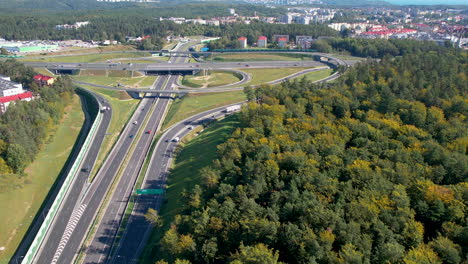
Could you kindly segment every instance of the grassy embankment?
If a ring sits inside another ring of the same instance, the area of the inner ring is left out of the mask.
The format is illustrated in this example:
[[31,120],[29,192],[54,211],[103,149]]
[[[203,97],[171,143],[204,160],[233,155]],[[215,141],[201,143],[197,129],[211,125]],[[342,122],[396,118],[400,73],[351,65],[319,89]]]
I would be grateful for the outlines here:
[[90,48],[72,47],[53,52],[49,52],[31,53],[26,55],[26,57],[51,56],[62,55],[72,55],[86,53],[97,53],[113,51],[132,51],[130,50],[136,51],[134,47],[126,45],[112,45],[110,46],[102,46]]
[[298,77],[298,79],[306,78],[306,80],[313,82],[319,80],[320,80],[329,76],[333,73],[333,70],[331,69],[324,69],[326,70],[322,70],[308,73],[304,75]]
[[5,251],[0,251],[0,263],[7,263],[18,246],[54,183],[68,158],[78,136],[84,121],[84,116],[78,96],[74,96],[73,103],[66,108],[64,117],[54,131],[50,133],[50,138],[36,157],[35,161],[24,170],[27,176],[18,178],[14,181],[4,182],[4,178],[0,176],[0,219],[0,247],[5,247]]
[[45,56],[41,58],[30,58],[26,57],[20,60],[25,61],[30,61],[51,62],[77,63],[88,63],[107,62],[107,60],[112,60],[120,58],[138,58],[151,55],[149,53],[135,52],[130,53],[97,53],[82,55],[58,56],[60,57],[49,57]]
[[264,84],[268,82],[282,78],[307,69],[310,69],[310,67],[299,67],[295,68],[280,68],[258,69],[243,69],[240,71],[244,71],[252,76],[252,80],[244,85],[244,86],[251,85],[257,85]]
[[239,123],[235,114],[210,126],[190,141],[186,143],[181,152],[177,155],[176,160],[168,180],[168,185],[165,196],[168,202],[162,206],[160,214],[163,220],[163,227],[154,230],[144,252],[140,263],[154,263],[155,259],[158,255],[157,245],[164,234],[174,219],[175,215],[179,214],[184,206],[183,201],[180,197],[184,189],[191,189],[195,185],[201,183],[201,175],[198,173],[200,169],[211,164],[216,157],[217,150],[216,146],[226,141],[230,136]]
[[137,72],[127,71],[123,71],[93,70],[82,70],[79,75],[72,76],[75,80],[80,81],[101,85],[110,86],[115,86],[120,83],[123,87],[128,86],[136,88],[148,87],[152,85],[156,78],[155,76],[144,76]]
[[86,88],[102,95],[111,104],[112,110],[112,116],[110,125],[107,132],[108,134],[105,138],[103,142],[99,153],[96,162],[95,166],[91,175],[94,175],[98,168],[100,168],[105,158],[106,158],[112,147],[119,137],[120,133],[126,124],[136,108],[140,100],[132,99],[130,98],[127,93],[119,91],[113,90],[109,90],[87,86],[85,85],[79,85],[82,87]]
[[310,60],[312,59],[310,55],[302,54],[286,54],[278,53],[280,54],[272,53],[240,53],[236,54],[224,54],[216,55],[211,58],[206,58],[207,61],[216,61],[231,62],[252,61],[295,61]]
[[214,71],[207,75],[200,74],[198,75],[188,75],[183,77],[182,84],[190,87],[199,88],[204,88],[220,86],[235,83],[241,80],[236,74],[232,72],[220,71]]
[[217,93],[195,94],[188,94],[180,99],[176,99],[172,104],[168,112],[162,127],[163,130],[180,121],[193,115],[218,107],[246,100],[245,94],[241,91],[232,91],[234,92]]

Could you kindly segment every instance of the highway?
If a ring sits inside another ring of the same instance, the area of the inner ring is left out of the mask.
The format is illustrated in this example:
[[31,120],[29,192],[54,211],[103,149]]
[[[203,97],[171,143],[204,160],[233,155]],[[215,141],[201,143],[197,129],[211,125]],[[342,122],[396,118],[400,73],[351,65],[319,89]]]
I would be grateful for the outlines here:
[[[89,174],[88,172],[84,172],[80,170],[77,176],[71,185],[66,197],[62,203],[58,212],[46,236],[45,242],[42,245],[36,259],[41,259],[44,249],[48,249],[53,244],[57,243],[58,239],[55,232],[63,232],[66,226],[64,219],[68,219],[71,215],[74,209],[74,205],[83,187],[86,184]],[[91,146],[83,160],[82,167],[92,168],[96,159],[110,123],[112,111],[107,101],[102,97],[94,93],[92,93],[101,104],[103,106],[109,107],[109,110],[105,111],[100,125],[91,145]],[[17,255],[25,255],[27,248],[23,248],[23,243],[18,250]],[[48,203],[52,203],[54,199],[50,198]],[[48,210],[47,206],[42,210]],[[80,142],[76,144],[81,144],[84,142]],[[71,161],[70,166],[74,163]],[[22,242],[26,245],[26,241]]]
[[[130,156],[127,164],[119,181],[115,190],[111,196],[110,202],[105,209],[105,213],[100,221],[95,234],[86,252],[84,263],[105,263],[110,252],[111,247],[113,243],[121,222],[125,210],[136,180],[142,167],[154,136],[154,134],[162,124],[164,115],[169,102],[169,98],[160,97],[153,100],[154,110],[150,113],[149,120],[143,131],[142,135]],[[172,90],[175,85],[176,81],[179,76],[173,75],[159,76],[160,83],[156,87],[163,90]],[[176,61],[186,59],[184,58],[172,58]],[[147,103],[146,107],[151,107]]]
[[[105,211],[89,247],[85,248],[85,256],[84,263],[106,263],[129,198],[150,146],[153,139],[153,135],[160,127],[169,99],[157,96],[144,97],[117,142],[92,183],[87,183],[88,173],[81,172],[64,202],[36,258],[34,263],[72,263],[77,255],[110,186],[121,169],[122,175],[121,179],[117,182],[115,191],[112,195],[108,206],[104,208]],[[26,63],[30,66],[37,67],[56,67],[62,69],[90,69],[141,70],[145,71],[179,69],[210,69],[259,68],[286,67],[308,67],[323,66],[321,62],[311,61],[293,62],[281,61],[229,63],[183,63],[184,57],[172,57],[168,63],[148,64],[133,64],[129,65],[119,64],[115,66],[90,63],[86,64],[72,63],[61,64],[53,63]],[[150,199],[149,203],[142,198],[137,205],[128,228],[136,228],[135,234],[144,235],[138,239],[133,233],[127,231],[118,248],[117,253],[113,255],[114,261],[122,256],[128,261],[136,260],[141,252],[144,241],[139,241],[148,234],[149,227],[145,222],[142,229],[138,228],[138,218],[150,207],[159,208],[160,199]],[[172,154],[164,154],[167,159],[160,162],[156,161],[151,164],[166,164],[162,167],[152,165],[148,171],[154,171],[154,175],[146,175],[144,187],[154,187],[163,185],[167,176],[167,165],[170,161]],[[101,141],[93,144],[83,165],[91,171],[111,118],[111,111],[106,111],[103,120],[107,125],[103,131],[100,127],[96,138],[101,137]],[[172,75],[166,75],[158,77],[154,85],[154,90],[166,92],[176,86],[178,76]],[[141,139],[135,144],[135,149],[131,149],[132,143],[139,130],[143,132]],[[128,166],[122,168],[122,163],[128,155]],[[154,155],[160,155],[159,149],[160,141]],[[149,118],[147,125],[143,127],[145,118]],[[163,153],[172,153],[168,147]],[[289,76],[276,82],[293,77]],[[169,142],[166,146],[176,145]],[[101,98],[105,106],[109,105]],[[195,123],[197,118],[190,121]]]
[[[146,189],[155,189],[164,188],[168,174],[168,170],[172,162],[174,151],[178,143],[173,141],[176,136],[181,138],[191,131],[189,127],[194,127],[203,123],[225,115],[223,111],[227,106],[224,106],[195,115],[176,124],[166,131],[158,142],[152,155],[150,164],[146,172],[145,178],[142,186],[137,186],[137,188]],[[159,210],[164,194],[162,195],[139,195],[123,236],[118,246],[109,263],[137,263],[138,258],[142,251],[150,234],[152,228],[145,219],[144,215],[150,207]]]
[[[137,63],[127,64],[105,63],[62,63],[54,62],[56,63],[46,62],[24,62],[25,65],[38,68],[45,68],[53,70],[122,70],[145,71],[145,72],[152,71],[166,71],[189,70],[199,70],[203,69],[210,70],[235,69],[258,68],[273,68],[296,67],[309,67],[324,66],[324,64],[320,62],[311,60],[305,61],[257,61],[235,62],[215,62],[193,63],[179,63],[175,62],[161,63]],[[173,58],[184,59],[183,57],[171,57]]]
[[[151,161],[145,175],[145,178],[141,186],[136,186],[135,189],[164,189],[169,172],[168,171],[171,166],[174,150],[178,143],[171,140],[177,137],[181,138],[191,131],[188,127],[194,127],[208,121],[211,121],[225,115],[223,111],[228,106],[224,106],[195,115],[180,122],[168,129],[159,140],[151,157]],[[111,258],[108,263],[128,263],[132,264],[137,263],[139,257],[142,252],[151,233],[152,227],[146,220],[144,216],[148,209],[152,208],[159,211],[161,204],[164,198],[164,194],[160,195],[138,195],[136,202],[122,238]],[[299,72],[290,76],[276,80],[271,82],[271,84],[279,83],[290,78],[294,78],[304,73]],[[340,76],[338,72],[328,77],[317,81],[315,83],[331,81]]]
[[[47,198],[47,201],[39,213],[39,219],[35,219],[23,240],[9,263],[18,263],[25,256],[28,249],[40,227],[42,224],[44,216],[47,214],[51,206],[65,179],[63,176],[57,183],[52,192]],[[110,108],[105,112],[101,123],[91,145],[92,145],[84,158],[83,166],[91,166],[96,158],[110,122],[112,111]],[[63,209],[56,219],[69,215],[72,208],[68,208],[67,202],[76,198],[79,193],[76,192],[85,184],[88,174],[80,171],[71,186],[67,197],[62,206]],[[73,153],[70,154],[67,166],[61,172],[63,175],[67,175],[75,160],[88,133],[84,133],[80,137],[77,142]],[[85,122],[81,131],[86,131],[90,129],[91,125],[91,119],[86,108],[86,104],[82,103],[84,112],[86,117]],[[103,97],[97,94],[90,92],[98,100],[100,100],[103,106],[109,107],[108,103]],[[87,99],[82,96],[83,101]],[[44,244],[43,246],[48,246]]]

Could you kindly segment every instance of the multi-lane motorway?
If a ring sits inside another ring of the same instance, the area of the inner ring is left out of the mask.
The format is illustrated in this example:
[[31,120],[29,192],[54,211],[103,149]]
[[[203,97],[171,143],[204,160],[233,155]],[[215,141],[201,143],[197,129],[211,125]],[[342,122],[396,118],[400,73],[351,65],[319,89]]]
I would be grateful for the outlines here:
[[[143,165],[146,156],[149,150],[154,135],[161,126],[165,112],[169,102],[169,98],[165,97],[158,97],[153,103],[152,112],[140,138],[136,145],[135,149],[130,156],[127,167],[126,166],[108,205],[99,224],[96,232],[86,252],[84,263],[106,263],[113,243],[121,222],[128,200],[131,196],[135,182]],[[157,87],[163,90],[172,90],[175,85],[178,76],[174,75],[168,75],[157,78],[162,82]],[[177,57],[170,59],[176,62],[187,59],[182,57]]]
[[[159,129],[169,102],[168,97],[156,95],[143,98],[102,167],[91,184],[86,181],[87,173],[82,171],[63,204],[60,211],[51,227],[48,235],[35,259],[35,263],[73,263],[80,249],[84,249],[84,263],[135,263],[142,249],[151,228],[142,216],[150,208],[158,209],[162,197],[141,197],[136,203],[125,232],[119,243],[113,244],[129,199],[154,137],[154,133]],[[31,66],[38,67],[73,69],[92,69],[139,70],[146,71],[172,69],[224,69],[247,68],[296,67],[313,67],[324,65],[314,61],[292,62],[270,62],[214,63],[184,63],[185,57],[172,57],[168,63],[154,64],[119,64],[110,66],[109,64],[89,64],[27,63]],[[176,144],[162,140],[157,145],[151,160],[142,188],[160,188],[164,185],[173,150]],[[194,124],[208,116],[221,115],[221,109],[215,109],[195,116],[172,128],[163,136],[170,139],[179,134],[184,135],[187,131],[183,129],[188,124]],[[97,228],[89,246],[82,248],[84,240],[109,189],[115,180],[115,189],[104,209],[103,217],[98,222]],[[175,87],[178,76],[172,75],[159,76],[152,89],[167,92]],[[83,166],[92,169],[101,143],[93,144]],[[97,138],[101,135],[101,142],[111,118],[111,111],[106,111],[103,121],[107,126],[99,130]],[[115,175],[122,175],[118,180]],[[101,98],[103,104],[108,104]],[[114,244],[113,255],[111,249]],[[187,48],[188,44],[182,47]]]

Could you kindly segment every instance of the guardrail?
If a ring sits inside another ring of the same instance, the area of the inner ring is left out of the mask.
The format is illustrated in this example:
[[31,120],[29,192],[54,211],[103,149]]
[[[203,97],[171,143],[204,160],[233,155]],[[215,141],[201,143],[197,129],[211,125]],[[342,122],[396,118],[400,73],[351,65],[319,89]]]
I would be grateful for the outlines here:
[[[44,239],[49,229],[51,224],[56,216],[59,208],[64,199],[66,194],[70,187],[70,183],[75,179],[83,158],[87,152],[88,149],[102,120],[103,114],[98,110],[97,115],[82,147],[72,167],[66,177],[62,186],[44,220],[40,228],[27,252],[21,263],[24,264],[29,264],[33,263],[34,259],[37,254]],[[100,104],[98,99],[99,109],[101,108]]]

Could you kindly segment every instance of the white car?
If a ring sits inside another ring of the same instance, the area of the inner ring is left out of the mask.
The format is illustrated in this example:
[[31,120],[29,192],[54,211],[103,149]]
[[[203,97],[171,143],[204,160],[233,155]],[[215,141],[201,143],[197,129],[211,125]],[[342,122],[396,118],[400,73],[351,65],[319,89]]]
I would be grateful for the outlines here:
[[174,142],[179,142],[180,141],[179,137],[176,137],[171,140]]

